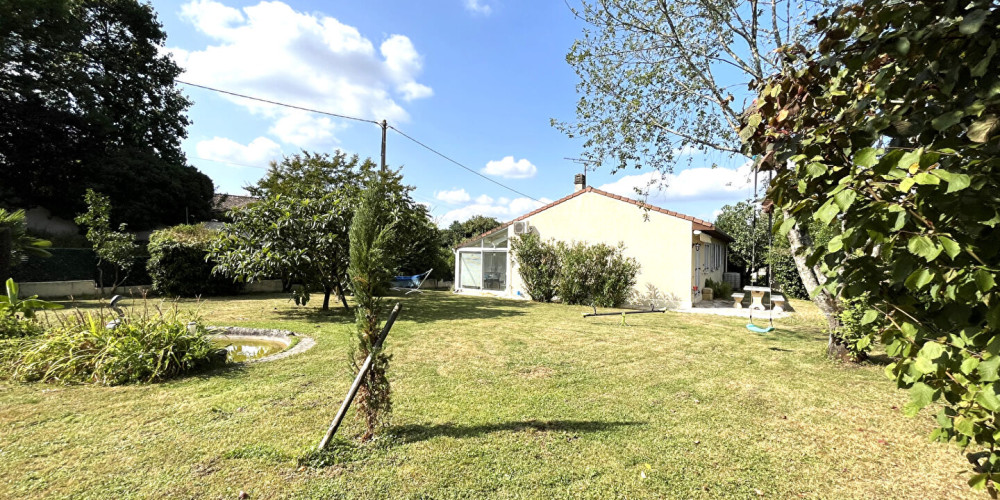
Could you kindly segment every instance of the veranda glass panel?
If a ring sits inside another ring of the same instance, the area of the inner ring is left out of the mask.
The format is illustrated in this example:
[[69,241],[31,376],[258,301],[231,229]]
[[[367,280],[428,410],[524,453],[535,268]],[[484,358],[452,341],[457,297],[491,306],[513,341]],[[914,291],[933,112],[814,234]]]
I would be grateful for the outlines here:
[[504,230],[502,230],[496,234],[484,238],[483,245],[484,248],[507,248],[508,244],[507,232]]
[[482,289],[482,255],[478,253],[466,253],[464,252],[459,254],[460,258],[460,282],[462,288],[467,288]]
[[500,291],[506,289],[506,258],[507,254],[503,252],[484,252],[483,277],[483,289]]

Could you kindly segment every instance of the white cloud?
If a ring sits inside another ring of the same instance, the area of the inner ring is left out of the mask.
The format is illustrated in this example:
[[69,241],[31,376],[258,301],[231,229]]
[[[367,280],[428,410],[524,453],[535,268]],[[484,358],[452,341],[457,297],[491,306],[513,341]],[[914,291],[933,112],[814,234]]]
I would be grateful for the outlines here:
[[236,163],[251,166],[265,166],[272,160],[278,159],[281,155],[281,149],[280,145],[265,137],[258,137],[246,145],[241,144],[228,138],[215,137],[211,139],[198,142],[195,147],[196,152],[199,157],[204,159]]
[[[181,78],[191,82],[300,106],[352,116],[401,122],[408,120],[408,113],[399,103],[430,97],[434,90],[418,81],[424,61],[408,37],[398,34],[389,35],[378,47],[355,28],[328,16],[298,12],[280,1],[262,2],[239,10],[214,0],[193,0],[182,7],[181,16],[214,42],[201,50],[167,49],[185,71]],[[298,111],[231,96],[231,101],[273,121],[272,130],[286,144],[306,148],[335,144],[335,133],[342,124],[339,120],[313,115],[307,119]]]
[[525,159],[515,161],[513,156],[507,156],[500,160],[489,161],[486,166],[480,171],[485,174],[507,178],[517,179],[530,178],[535,176],[537,172],[537,167]]
[[467,10],[476,14],[489,15],[492,11],[492,7],[483,0],[465,0],[465,6]]
[[454,221],[464,221],[476,215],[480,215],[497,218],[502,221],[508,221],[553,201],[542,197],[539,202],[525,197],[516,198],[512,200],[504,197],[495,200],[487,195],[480,195],[472,204],[449,211],[442,216],[438,222],[441,227],[446,227]]
[[300,148],[317,148],[339,142],[334,135],[335,131],[346,126],[336,122],[329,117],[314,114],[303,111],[292,111],[281,113],[268,131],[285,143],[294,145]]
[[667,201],[684,200],[728,200],[735,195],[747,193],[752,186],[752,175],[751,162],[748,162],[735,169],[701,167],[685,169],[675,174],[662,175],[655,172],[626,176],[612,183],[602,185],[597,189],[632,198],[637,198],[636,188],[649,193],[648,202],[654,204]]
[[436,192],[435,195],[435,199],[450,204],[458,204],[470,201],[471,197],[464,189],[447,190]]

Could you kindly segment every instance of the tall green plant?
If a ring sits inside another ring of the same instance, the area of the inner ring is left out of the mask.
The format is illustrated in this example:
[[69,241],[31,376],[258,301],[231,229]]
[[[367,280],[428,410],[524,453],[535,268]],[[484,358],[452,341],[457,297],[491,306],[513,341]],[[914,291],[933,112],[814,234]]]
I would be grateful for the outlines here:
[[543,242],[537,234],[532,232],[513,238],[510,243],[514,258],[518,264],[518,270],[527,291],[533,301],[544,302],[551,302],[558,289],[559,265],[559,256],[556,246],[550,242]]
[[114,266],[114,274],[111,293],[114,294],[118,287],[126,280],[131,269],[139,258],[139,248],[134,240],[134,236],[126,231],[128,225],[121,223],[117,231],[111,228],[111,206],[109,198],[88,188],[85,195],[85,202],[88,208],[86,212],[77,216],[74,221],[79,225],[87,228],[86,237],[93,247],[98,257],[98,284],[102,294],[104,290],[104,272],[101,264],[108,263]]
[[350,229],[350,262],[348,271],[356,304],[356,343],[350,359],[356,375],[367,356],[371,354],[373,358],[371,368],[365,376],[356,398],[357,415],[367,428],[362,440],[370,440],[379,425],[385,422],[392,408],[390,384],[386,374],[391,357],[381,350],[373,352],[380,332],[381,322],[379,315],[383,297],[397,268],[398,257],[394,241],[396,230],[394,222],[397,208],[387,196],[384,176],[380,175],[370,181],[362,192]]
[[624,245],[620,244],[616,247],[604,244],[589,245],[579,242],[570,243],[560,242],[557,245],[559,260],[558,296],[565,304],[579,304],[603,307],[616,307],[624,304],[636,283],[636,279],[640,266],[635,258],[624,256]]
[[[935,401],[940,404],[933,438],[984,451],[971,457],[975,470],[969,484],[994,491],[1000,474],[1000,290],[996,283],[1000,268],[1000,31],[1000,9],[995,1],[942,2],[865,0],[815,20],[822,38],[815,51],[796,46],[783,51],[789,62],[784,72],[764,82],[754,106],[745,113],[741,136],[747,140],[747,153],[761,156],[761,167],[777,171],[768,196],[783,210],[782,231],[816,221],[833,228],[835,235],[807,258],[824,269],[825,292],[852,297],[871,297],[859,323],[865,326],[885,322],[880,334],[888,354],[895,359],[885,372],[912,396],[903,413],[912,416]],[[845,344],[849,340],[835,335],[830,345]]]
[[9,211],[0,207],[0,230],[6,228],[10,230],[13,262],[24,261],[28,256],[45,257],[52,256],[46,249],[51,247],[52,243],[47,240],[30,236],[27,230],[26,212],[22,210]]

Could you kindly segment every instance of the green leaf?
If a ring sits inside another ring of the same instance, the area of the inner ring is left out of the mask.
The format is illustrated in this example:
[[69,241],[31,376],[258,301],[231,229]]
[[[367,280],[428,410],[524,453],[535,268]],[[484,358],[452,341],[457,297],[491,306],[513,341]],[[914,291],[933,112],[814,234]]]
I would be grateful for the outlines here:
[[846,211],[856,199],[857,195],[856,191],[849,188],[839,192],[835,195],[834,199],[841,211]]
[[977,367],[979,364],[979,359],[975,357],[967,357],[962,363],[960,368],[962,373],[966,375],[970,375]]
[[935,244],[931,238],[923,235],[919,235],[909,239],[907,246],[908,250],[913,254],[924,258],[928,261],[934,261],[944,248]]
[[921,172],[914,176],[914,180],[917,184],[924,185],[936,185],[940,184],[940,180],[938,177],[925,172]]
[[938,235],[937,238],[940,244],[949,257],[953,259],[960,254],[961,250],[959,244],[950,238],[942,235]]
[[835,235],[827,244],[827,251],[832,253],[833,252],[837,252],[843,249],[843,240],[841,235]]
[[914,272],[905,280],[904,285],[912,290],[917,291],[921,289],[933,280],[933,275],[928,269],[919,269]]
[[977,490],[981,490],[985,489],[989,475],[990,474],[984,473],[978,473],[972,475],[968,481],[968,485],[973,489]]
[[971,35],[977,33],[986,19],[989,11],[982,9],[978,9],[970,12],[964,16],[959,26],[960,33],[967,35]]
[[965,174],[957,174],[944,171],[938,171],[940,172],[935,172],[937,176],[945,180],[949,184],[946,193],[949,193],[962,190],[970,186],[971,182],[971,178]]
[[816,162],[812,162],[806,165],[806,173],[811,177],[818,177],[824,174],[828,171],[828,167],[821,163]]
[[974,279],[980,291],[984,293],[995,287],[995,280],[992,273],[982,269],[978,269],[974,274]]
[[938,364],[928,358],[924,357],[917,357],[913,365],[913,367],[921,374],[927,374],[936,372],[938,368]]
[[940,115],[931,121],[931,123],[935,130],[942,131],[960,122],[965,113],[964,110],[952,110],[954,111],[947,112]]
[[795,224],[795,220],[791,218],[783,220],[780,226],[778,231],[780,235],[787,235],[787,234]]
[[11,302],[15,301],[18,297],[19,293],[19,287],[17,283],[12,278],[8,278],[5,284],[7,295]]
[[857,165],[864,167],[871,167],[876,164],[878,155],[880,150],[873,148],[863,148],[855,154],[854,160]]
[[899,54],[904,56],[909,53],[910,47],[910,41],[905,37],[900,37],[896,43],[896,49],[899,53]]
[[995,393],[993,385],[986,385],[976,396],[976,401],[989,411],[995,411],[1000,409],[1000,400]]
[[911,417],[916,415],[920,410],[928,405],[934,400],[936,392],[933,388],[921,382],[918,382],[912,386],[909,392],[911,400],[904,408],[904,414]]
[[980,381],[985,382],[992,382],[1000,379],[998,375],[998,368],[1000,368],[1000,356],[993,356],[988,359],[981,361],[976,368],[979,374]]
[[984,143],[988,141],[997,129],[1000,124],[1000,117],[994,114],[990,114],[982,117],[971,125],[967,131],[967,136],[971,141],[979,143]]
[[831,200],[829,200],[819,208],[814,215],[816,219],[821,221],[826,224],[828,224],[835,218],[839,211],[838,206]]
[[942,355],[945,350],[944,346],[936,342],[928,342],[923,345],[918,353],[918,357],[931,360],[936,359]]
[[866,325],[871,323],[875,321],[879,317],[880,313],[876,310],[872,309],[867,309],[862,317],[861,324]]
[[918,148],[917,150],[911,151],[900,156],[897,165],[900,169],[908,171],[912,165],[919,165],[920,159],[923,153],[923,148]]
[[971,419],[963,416],[960,416],[955,419],[955,430],[962,434],[966,436],[972,437],[974,434],[974,426],[975,422]]

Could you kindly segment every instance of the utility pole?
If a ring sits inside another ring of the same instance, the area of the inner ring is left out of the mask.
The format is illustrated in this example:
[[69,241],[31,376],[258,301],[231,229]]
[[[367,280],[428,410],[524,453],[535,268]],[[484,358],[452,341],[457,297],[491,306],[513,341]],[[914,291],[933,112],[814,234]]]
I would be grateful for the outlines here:
[[384,119],[380,124],[382,131],[381,154],[381,171],[384,173],[386,169],[386,139],[387,125],[387,121]]

